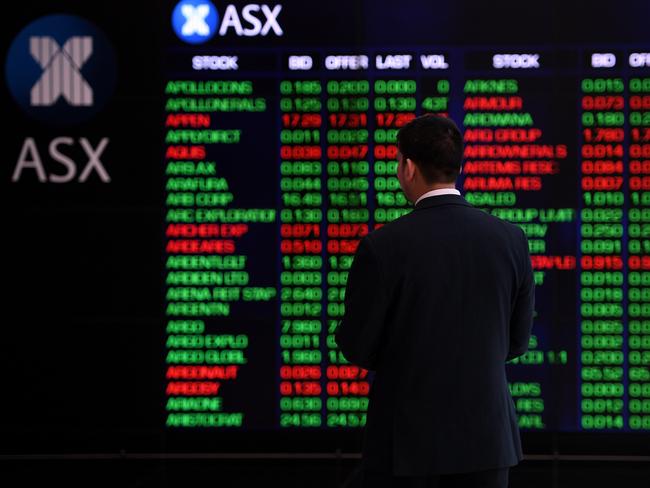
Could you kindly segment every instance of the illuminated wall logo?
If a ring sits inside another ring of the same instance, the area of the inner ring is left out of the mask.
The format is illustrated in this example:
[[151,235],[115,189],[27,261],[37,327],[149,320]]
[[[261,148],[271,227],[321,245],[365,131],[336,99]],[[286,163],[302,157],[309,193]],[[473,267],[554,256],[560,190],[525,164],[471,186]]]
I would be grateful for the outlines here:
[[174,9],[172,15],[172,27],[179,38],[187,43],[196,44],[205,42],[218,33],[219,36],[226,36],[232,30],[235,35],[240,36],[251,37],[260,35],[265,36],[272,32],[277,36],[283,36],[283,31],[278,21],[278,17],[282,9],[282,5],[271,6],[264,4],[248,4],[241,8],[241,13],[235,5],[227,5],[219,26],[220,16],[215,6],[208,0],[181,0]]
[[98,112],[111,97],[115,83],[115,58],[111,45],[101,31],[88,21],[72,15],[52,15],[37,19],[24,28],[13,41],[7,56],[5,72],[9,90],[20,107],[32,118],[56,125],[74,124],[87,120]]
[[92,37],[86,36],[76,36],[69,39],[61,49],[55,40],[48,36],[32,36],[30,40],[30,51],[35,60],[39,63],[43,70],[41,77],[34,85],[31,90],[31,105],[53,105],[62,95],[70,105],[82,105],[91,106],[93,102],[93,92],[91,87],[81,74],[80,69],[92,53],[93,47]]
[[194,44],[202,43],[212,38],[216,31],[218,20],[218,14],[214,5],[210,2],[206,0],[183,0],[178,3],[173,12],[172,17],[172,24],[175,31],[179,38],[186,42]]

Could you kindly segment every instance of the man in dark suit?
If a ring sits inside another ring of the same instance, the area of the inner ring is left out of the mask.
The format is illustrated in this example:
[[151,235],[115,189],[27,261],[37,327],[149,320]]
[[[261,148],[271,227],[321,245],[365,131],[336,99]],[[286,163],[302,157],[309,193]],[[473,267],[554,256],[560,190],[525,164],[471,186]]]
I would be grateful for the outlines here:
[[453,121],[442,116],[426,115],[409,122],[398,134],[398,177],[402,190],[416,208],[410,213],[370,233],[361,240],[349,273],[345,299],[345,315],[335,331],[335,339],[346,360],[376,372],[371,389],[363,447],[363,469],[365,486],[444,486],[507,487],[509,467],[523,459],[516,415],[505,372],[505,362],[526,352],[531,334],[534,303],[534,280],[525,232],[518,227],[471,206],[454,187],[462,162],[462,135]]

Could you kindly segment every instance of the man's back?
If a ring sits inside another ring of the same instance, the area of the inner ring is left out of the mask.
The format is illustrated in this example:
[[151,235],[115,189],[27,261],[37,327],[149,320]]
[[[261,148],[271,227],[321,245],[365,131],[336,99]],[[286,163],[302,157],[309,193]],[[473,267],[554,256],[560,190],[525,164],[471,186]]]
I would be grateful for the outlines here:
[[516,417],[505,374],[505,360],[525,352],[530,334],[534,286],[526,238],[518,227],[495,218],[473,207],[460,195],[441,195],[423,199],[411,213],[370,234],[362,241],[350,273],[347,287],[345,316],[336,332],[336,340],[343,353],[351,362],[376,371],[372,387],[364,443],[364,466],[369,469],[400,475],[419,475],[475,471],[518,464],[522,456]]

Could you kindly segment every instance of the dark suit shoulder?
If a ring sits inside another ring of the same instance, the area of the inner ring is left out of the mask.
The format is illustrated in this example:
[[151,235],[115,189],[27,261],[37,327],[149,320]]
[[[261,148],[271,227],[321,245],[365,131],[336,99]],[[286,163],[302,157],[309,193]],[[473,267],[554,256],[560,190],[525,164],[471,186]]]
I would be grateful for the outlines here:
[[386,223],[380,227],[370,232],[367,237],[373,247],[384,247],[387,243],[392,242],[401,235],[403,235],[405,231],[413,228],[414,220],[414,212],[413,210],[407,214],[401,216],[396,219]]
[[504,231],[508,232],[511,236],[519,238],[525,237],[525,233],[520,227],[515,224],[501,218],[488,213],[475,207],[471,207],[476,211],[484,215],[484,219],[485,218],[496,226],[500,226]]
[[[430,212],[435,212],[437,207],[430,207],[428,208],[415,208],[410,212],[392,221],[385,224],[369,233],[368,237],[371,242],[379,245],[385,241],[391,241],[397,237],[413,230],[413,227],[421,224],[431,216]],[[517,225],[493,215],[468,203],[464,205],[459,205],[445,206],[457,212],[458,224],[462,225],[464,221],[477,220],[500,229],[512,237],[521,238],[524,234],[523,230]]]

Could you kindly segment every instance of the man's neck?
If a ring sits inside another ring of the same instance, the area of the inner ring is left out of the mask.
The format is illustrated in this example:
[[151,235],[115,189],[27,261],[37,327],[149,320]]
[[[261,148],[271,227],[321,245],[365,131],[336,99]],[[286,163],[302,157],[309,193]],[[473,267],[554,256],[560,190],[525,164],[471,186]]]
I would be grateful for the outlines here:
[[414,204],[417,204],[426,194],[435,190],[452,190],[459,191],[455,187],[455,183],[446,183],[442,184],[438,183],[439,184],[434,184],[429,186],[421,191],[416,199]]
[[423,194],[427,192],[439,189],[456,189],[455,184],[456,183],[436,183],[427,187],[423,190],[421,194]]

